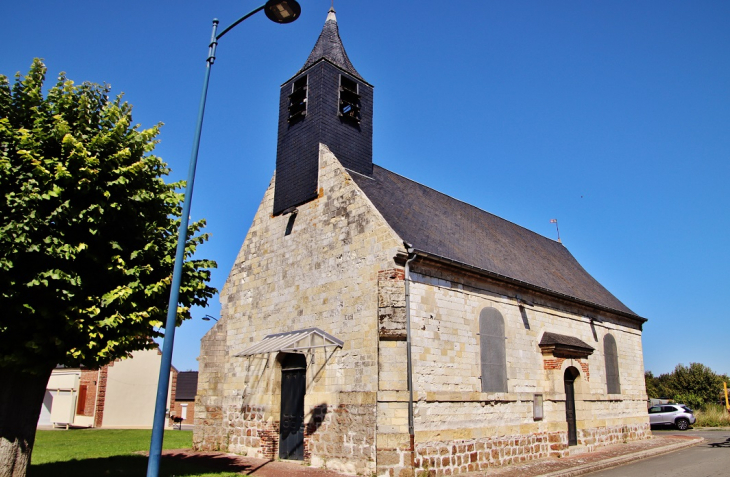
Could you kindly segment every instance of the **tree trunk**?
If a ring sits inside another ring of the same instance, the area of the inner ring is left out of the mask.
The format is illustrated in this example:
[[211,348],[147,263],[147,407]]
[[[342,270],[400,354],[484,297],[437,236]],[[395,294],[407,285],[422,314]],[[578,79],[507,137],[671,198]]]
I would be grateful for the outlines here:
[[25,477],[30,464],[32,448],[34,443],[36,428],[45,394],[46,387],[53,368],[39,374],[33,374],[20,372],[8,367],[0,367],[0,477]]

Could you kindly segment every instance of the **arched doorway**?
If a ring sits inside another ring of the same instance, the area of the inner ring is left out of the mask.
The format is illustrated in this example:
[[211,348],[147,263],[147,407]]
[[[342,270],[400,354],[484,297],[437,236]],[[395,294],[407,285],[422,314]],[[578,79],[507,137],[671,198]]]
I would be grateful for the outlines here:
[[304,398],[306,386],[306,357],[301,354],[285,354],[282,360],[281,401],[279,458],[284,459],[303,460],[304,456]]
[[568,426],[568,445],[571,446],[577,445],[576,411],[575,410],[575,394],[574,383],[576,378],[580,375],[578,370],[574,367],[571,366],[566,369],[564,375],[564,380],[566,399],[566,419]]

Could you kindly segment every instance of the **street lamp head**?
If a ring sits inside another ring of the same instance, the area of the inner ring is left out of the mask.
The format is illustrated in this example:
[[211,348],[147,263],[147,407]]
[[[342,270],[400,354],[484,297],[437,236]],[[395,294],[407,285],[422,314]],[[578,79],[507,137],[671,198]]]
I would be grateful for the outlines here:
[[301,7],[296,0],[268,0],[264,6],[264,10],[267,17],[274,22],[283,24],[295,21],[301,15]]
[[202,320],[206,321],[210,321],[213,320],[217,322],[219,320],[209,315],[204,315],[206,316],[202,317]]

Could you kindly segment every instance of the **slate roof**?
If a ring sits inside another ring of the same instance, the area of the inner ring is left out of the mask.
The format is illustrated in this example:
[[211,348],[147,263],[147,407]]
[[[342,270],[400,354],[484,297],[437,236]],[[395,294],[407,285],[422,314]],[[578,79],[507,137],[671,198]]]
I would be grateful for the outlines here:
[[397,234],[417,251],[482,271],[498,278],[529,285],[546,292],[644,320],[623,304],[587,273],[563,245],[499,217],[375,165],[372,177],[366,176],[350,171],[354,180]]
[[197,393],[198,375],[198,371],[186,371],[184,372],[178,372],[176,387],[175,398],[176,401],[194,401]]
[[297,73],[297,75],[309,68],[319,61],[325,60],[333,64],[348,73],[364,82],[366,82],[355,69],[346,53],[340,37],[334,8],[330,8],[327,18],[321,33],[314,47],[304,65]]
[[594,348],[577,338],[571,336],[558,334],[549,332],[545,332],[538,346],[548,346],[563,347],[583,349],[593,351]]

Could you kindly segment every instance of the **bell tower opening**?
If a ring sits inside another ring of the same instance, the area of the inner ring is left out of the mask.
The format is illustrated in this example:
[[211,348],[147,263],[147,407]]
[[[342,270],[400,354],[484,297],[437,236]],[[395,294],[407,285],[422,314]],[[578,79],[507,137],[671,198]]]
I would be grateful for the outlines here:
[[289,80],[281,86],[273,215],[278,215],[318,198],[319,144],[325,144],[346,168],[365,175],[372,175],[373,86],[366,82],[350,62],[340,37],[335,11],[331,7],[321,33],[304,66]]

